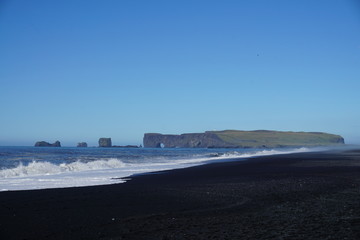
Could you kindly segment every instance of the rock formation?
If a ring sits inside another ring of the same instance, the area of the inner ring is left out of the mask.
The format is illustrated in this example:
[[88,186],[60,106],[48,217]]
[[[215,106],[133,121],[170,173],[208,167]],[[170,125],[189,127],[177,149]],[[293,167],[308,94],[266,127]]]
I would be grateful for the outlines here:
[[77,147],[88,147],[87,143],[85,142],[79,142],[77,145]]
[[221,147],[231,147],[224,142],[216,135],[208,132],[203,133],[193,133],[177,135],[166,135],[155,133],[145,133],[143,141],[144,147],[157,148],[163,147],[168,148],[198,148]]
[[99,143],[99,147],[112,147],[112,143],[111,138],[100,138],[98,142]]
[[126,145],[122,146],[114,145],[111,147],[118,148],[140,148],[140,146],[134,145]]
[[263,148],[286,147],[317,146],[324,146],[329,145],[344,144],[344,140],[341,136],[332,134],[316,132],[291,132],[269,131],[265,130],[249,131],[227,130],[225,131],[208,131],[204,133],[192,133],[177,135],[165,135],[157,133],[145,133],[143,141],[144,147],[153,148],[165,147],[166,148]]
[[45,141],[39,141],[35,143],[35,147],[61,147],[61,145],[59,141],[56,141],[56,142],[52,144]]

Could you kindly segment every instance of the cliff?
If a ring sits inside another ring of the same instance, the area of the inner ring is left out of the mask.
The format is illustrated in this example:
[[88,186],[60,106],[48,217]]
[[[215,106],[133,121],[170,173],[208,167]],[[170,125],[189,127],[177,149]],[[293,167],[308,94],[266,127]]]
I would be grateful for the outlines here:
[[148,133],[144,135],[143,143],[144,147],[159,148],[159,147],[174,148],[178,147],[185,148],[198,148],[221,147],[227,147],[229,144],[220,139],[216,134],[207,132],[203,133],[193,133],[177,135],[166,135],[155,133]]
[[52,144],[45,141],[39,141],[35,143],[35,147],[61,147],[61,145],[59,141],[56,141],[56,142]]
[[286,147],[315,146],[322,146],[344,144],[344,140],[341,136],[332,134],[317,132],[292,132],[270,131],[265,130],[249,131],[227,130],[223,131],[208,131],[204,133],[192,133],[177,135],[165,135],[157,133],[145,133],[143,141],[144,147],[153,148],[165,147],[166,148],[263,148]]

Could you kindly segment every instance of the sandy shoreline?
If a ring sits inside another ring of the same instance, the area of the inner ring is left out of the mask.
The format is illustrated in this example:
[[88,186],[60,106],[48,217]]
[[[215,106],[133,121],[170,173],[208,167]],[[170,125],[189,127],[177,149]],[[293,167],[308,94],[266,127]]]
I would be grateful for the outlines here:
[[137,176],[127,183],[92,187],[11,192],[0,192],[0,239],[7,239],[360,239],[360,150],[347,151],[305,153],[260,157],[245,161],[217,163],[169,171],[165,173]]

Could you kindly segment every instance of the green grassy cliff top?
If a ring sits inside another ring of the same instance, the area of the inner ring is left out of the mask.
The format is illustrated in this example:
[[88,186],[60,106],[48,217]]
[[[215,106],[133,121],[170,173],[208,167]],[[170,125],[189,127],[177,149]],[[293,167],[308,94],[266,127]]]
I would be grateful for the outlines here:
[[232,145],[237,145],[247,147],[260,147],[264,146],[268,147],[295,146],[320,146],[342,144],[344,143],[344,139],[341,136],[332,134],[317,132],[286,132],[276,131],[262,130],[250,131],[228,130],[223,131],[210,131],[206,133],[210,133],[215,134],[223,141]]

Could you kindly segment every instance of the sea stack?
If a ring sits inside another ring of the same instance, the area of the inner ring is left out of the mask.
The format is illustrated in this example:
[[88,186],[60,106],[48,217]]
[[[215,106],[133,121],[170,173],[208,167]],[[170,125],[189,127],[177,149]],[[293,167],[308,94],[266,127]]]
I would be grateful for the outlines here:
[[61,147],[61,143],[58,141],[56,141],[56,142],[52,144],[45,141],[39,141],[35,143],[35,147]]
[[88,147],[87,143],[85,142],[79,142],[77,145],[77,147]]
[[99,147],[112,147],[112,143],[111,138],[100,138],[98,142],[99,142]]

